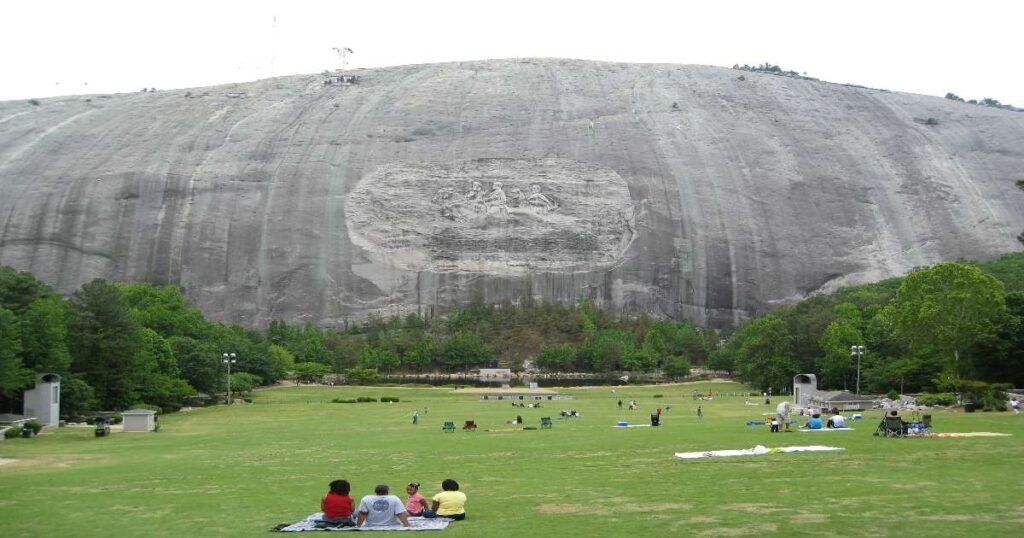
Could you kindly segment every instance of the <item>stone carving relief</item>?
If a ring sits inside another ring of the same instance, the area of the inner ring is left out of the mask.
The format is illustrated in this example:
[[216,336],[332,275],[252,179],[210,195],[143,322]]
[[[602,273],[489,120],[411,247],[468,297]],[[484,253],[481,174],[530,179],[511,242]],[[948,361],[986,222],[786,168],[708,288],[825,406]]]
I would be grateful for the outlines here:
[[551,271],[592,269],[618,262],[637,236],[637,210],[621,177],[608,167],[565,159],[481,159],[443,164],[389,164],[362,178],[346,199],[345,209],[351,238],[358,246],[388,262],[408,270],[518,272],[534,269]]

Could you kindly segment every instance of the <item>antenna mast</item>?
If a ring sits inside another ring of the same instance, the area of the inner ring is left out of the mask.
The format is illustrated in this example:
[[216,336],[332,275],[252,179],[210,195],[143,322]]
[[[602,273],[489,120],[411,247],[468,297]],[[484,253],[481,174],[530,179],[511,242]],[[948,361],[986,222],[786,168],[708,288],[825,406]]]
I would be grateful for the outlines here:
[[348,63],[347,58],[347,54],[352,54],[355,52],[350,48],[346,47],[332,47],[332,50],[338,54],[340,63],[340,67],[337,71],[344,71]]

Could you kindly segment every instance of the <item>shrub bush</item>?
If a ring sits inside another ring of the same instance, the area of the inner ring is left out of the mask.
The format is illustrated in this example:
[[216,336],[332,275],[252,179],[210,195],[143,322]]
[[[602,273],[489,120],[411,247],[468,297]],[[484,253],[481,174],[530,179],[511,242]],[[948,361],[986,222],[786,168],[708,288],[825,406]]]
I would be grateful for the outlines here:
[[926,393],[917,396],[916,400],[918,405],[937,406],[950,406],[955,405],[956,401],[955,395],[951,393]]
[[661,394],[655,394],[654,393],[653,398],[663,398],[663,395]]
[[15,438],[20,436],[22,428],[15,425],[6,425],[2,427],[8,428],[4,432],[4,439],[10,439]]
[[380,398],[380,402],[383,403],[397,403],[401,400],[397,397],[384,396]]
[[361,397],[356,397],[356,401],[360,403],[377,402],[377,398],[359,396]]
[[163,411],[160,406],[144,403],[139,403],[132,406],[131,405],[131,409],[144,409],[156,412],[157,413],[162,413]]
[[355,399],[347,399],[335,398],[330,401],[333,403],[357,403]]
[[28,420],[23,426],[32,429],[34,434],[38,434],[45,425],[35,420]]

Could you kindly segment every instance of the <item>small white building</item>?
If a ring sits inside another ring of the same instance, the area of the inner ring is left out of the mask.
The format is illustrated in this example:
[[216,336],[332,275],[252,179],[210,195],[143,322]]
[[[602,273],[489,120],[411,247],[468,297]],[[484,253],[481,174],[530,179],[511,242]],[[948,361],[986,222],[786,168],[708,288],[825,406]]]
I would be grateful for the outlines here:
[[793,402],[795,407],[803,409],[811,407],[811,399],[817,396],[819,393],[817,386],[817,380],[815,374],[799,374],[793,377]]
[[133,409],[121,413],[123,421],[123,432],[149,432],[156,431],[157,427],[157,416],[156,412],[146,409]]
[[52,373],[45,373],[37,376],[35,387],[24,391],[23,400],[23,406],[24,416],[33,417],[38,421],[46,426],[55,427],[59,426],[60,400],[60,376]]

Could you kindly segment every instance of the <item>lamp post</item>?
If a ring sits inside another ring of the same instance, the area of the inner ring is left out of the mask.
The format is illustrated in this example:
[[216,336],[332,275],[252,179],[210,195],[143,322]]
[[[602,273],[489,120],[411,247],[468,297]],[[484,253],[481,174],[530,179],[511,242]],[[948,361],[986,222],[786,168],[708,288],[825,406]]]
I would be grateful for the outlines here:
[[850,347],[851,352],[851,356],[857,356],[857,369],[856,390],[856,394],[860,395],[860,384],[861,364],[861,360],[864,354],[866,348],[862,345],[854,345]]
[[237,363],[237,357],[236,353],[222,353],[223,363],[227,365],[227,387],[226,400],[229,406],[231,403],[230,392],[231,380],[231,365]]

